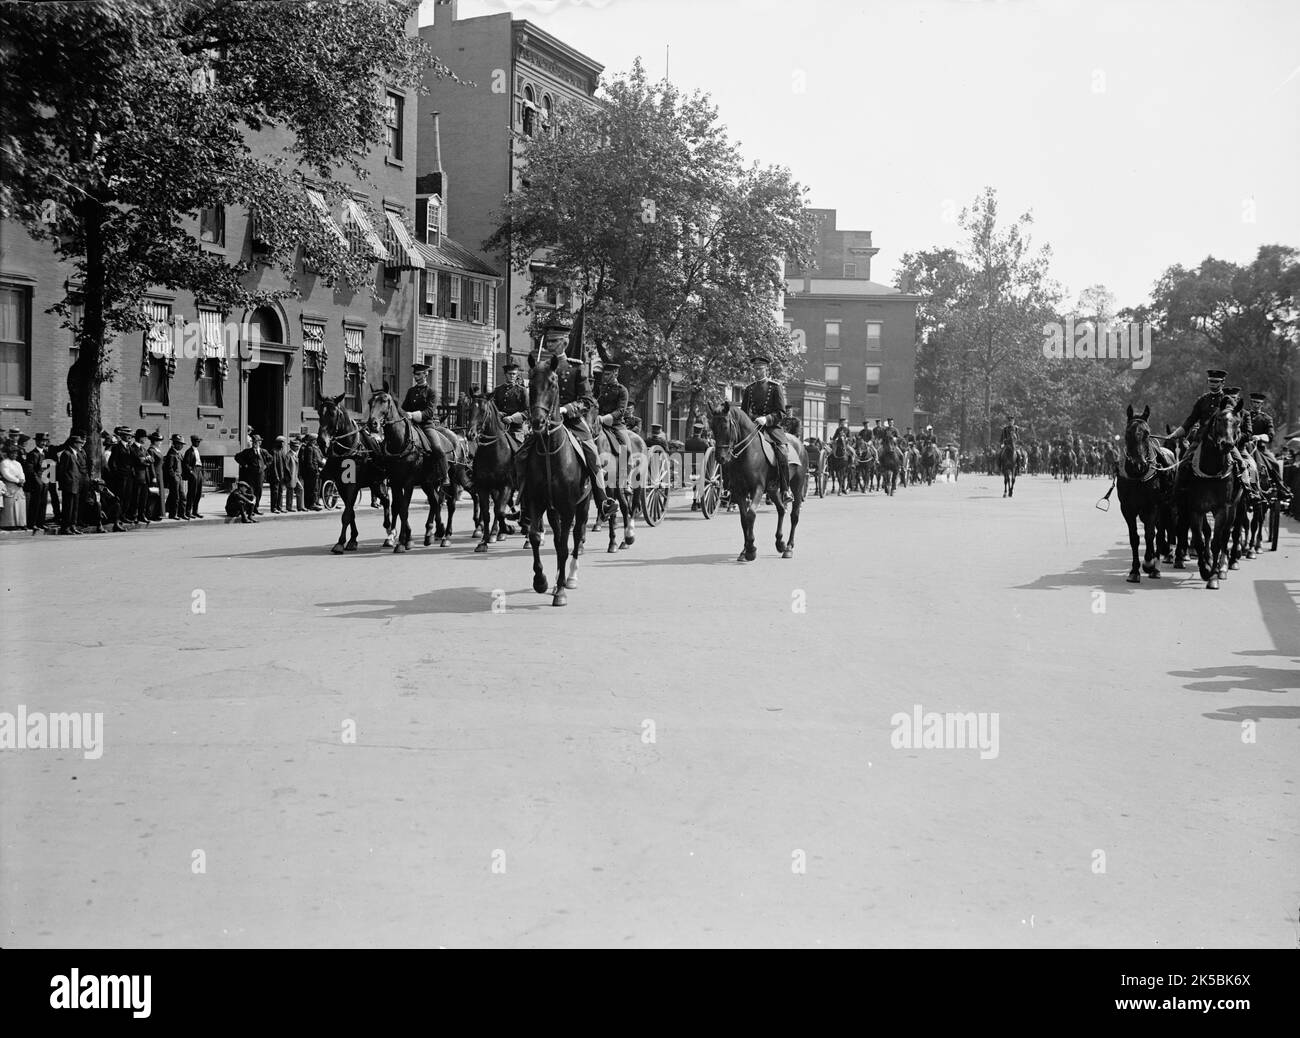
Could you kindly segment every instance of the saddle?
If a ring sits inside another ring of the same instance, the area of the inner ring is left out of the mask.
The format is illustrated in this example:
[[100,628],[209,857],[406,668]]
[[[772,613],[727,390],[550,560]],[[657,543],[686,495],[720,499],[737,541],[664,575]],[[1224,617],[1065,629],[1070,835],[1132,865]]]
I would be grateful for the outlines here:
[[[784,431],[777,431],[770,434],[781,437],[786,446],[788,463],[791,470],[797,471],[801,466],[799,455],[799,442]],[[774,448],[769,435],[765,432],[759,436],[766,462],[775,469],[776,463]]]

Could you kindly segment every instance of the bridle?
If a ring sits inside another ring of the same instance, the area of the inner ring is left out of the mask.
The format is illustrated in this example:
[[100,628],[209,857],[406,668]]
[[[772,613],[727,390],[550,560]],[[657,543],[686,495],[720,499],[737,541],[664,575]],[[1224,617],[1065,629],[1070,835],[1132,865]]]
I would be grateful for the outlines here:
[[380,451],[386,456],[395,458],[403,456],[411,451],[412,443],[412,422],[403,417],[392,395],[385,392],[381,392],[371,397],[370,408],[373,409],[375,399],[382,396],[385,401],[383,405],[385,415],[389,412],[389,404],[396,411],[397,417],[387,420],[371,416],[368,421],[386,430],[389,427],[400,423],[404,424],[403,437],[400,448],[394,451],[389,450],[386,440],[381,441]]
[[[725,460],[719,458],[719,464],[724,466],[735,460],[744,452],[759,433],[760,427],[755,425],[752,431],[730,444],[724,444],[719,441],[715,442],[715,454],[720,454],[725,451],[728,456]],[[739,420],[730,408],[725,415],[719,415],[727,432],[736,435],[739,424]]]
[[[340,432],[332,425],[325,428],[331,437],[330,450],[336,457],[345,458],[367,455],[371,452],[369,447],[364,444],[361,427],[346,413],[331,405],[328,412],[343,418],[348,427]],[[357,442],[355,447],[345,447],[345,441],[349,439],[355,439]],[[339,444],[339,449],[335,451],[335,444]]]

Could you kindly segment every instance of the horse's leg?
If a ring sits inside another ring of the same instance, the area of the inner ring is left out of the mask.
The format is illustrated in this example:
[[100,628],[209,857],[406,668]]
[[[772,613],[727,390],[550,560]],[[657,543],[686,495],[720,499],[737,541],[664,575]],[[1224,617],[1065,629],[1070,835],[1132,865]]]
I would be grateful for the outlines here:
[[[754,527],[756,515],[756,506],[753,494],[742,494],[738,505],[740,509],[741,520],[744,537],[744,547],[737,561],[755,561],[757,553],[754,536]],[[755,491],[756,495],[762,491]]]
[[405,483],[401,485],[391,487],[397,514],[398,535],[393,553],[409,552],[412,533],[409,520],[409,509],[413,495],[414,483]]
[[554,589],[552,606],[563,606],[567,604],[567,596],[565,592],[567,576],[566,571],[571,552],[570,545],[571,528],[574,521],[574,516],[565,516],[556,508],[549,510],[548,516],[554,539],[554,548],[556,555],[557,574]]
[[1131,568],[1126,581],[1132,583],[1140,583],[1139,549],[1140,538],[1137,526],[1137,516],[1135,511],[1131,512],[1127,509],[1122,509],[1128,532],[1131,551]]
[[1150,578],[1157,579],[1161,576],[1158,564],[1158,546],[1157,542],[1158,534],[1157,518],[1154,506],[1148,505],[1143,514],[1143,519],[1146,548],[1143,570]]
[[330,550],[332,554],[341,554],[346,550],[345,546],[347,538],[347,532],[349,520],[349,516],[351,512],[351,505],[348,500],[346,493],[340,492],[344,502],[344,508],[340,520],[340,529],[338,539],[336,543]]
[[441,512],[441,503],[439,493],[427,484],[422,484],[421,488],[425,493],[429,506],[429,510],[424,529],[423,546],[430,546],[432,539],[432,532],[435,522],[441,532],[442,527]]
[[775,505],[778,517],[775,534],[775,546],[778,554],[784,555],[786,548],[784,540],[784,532],[783,528],[786,514],[784,505],[778,496]]
[[[458,485],[453,477],[447,488],[447,518],[446,525],[439,539],[439,547],[448,547],[454,532],[454,519],[459,491]],[[442,513],[439,509],[439,519]]]
[[[487,487],[481,483],[477,483],[473,496],[476,512],[479,518],[475,528],[475,535],[481,535],[480,540],[474,550],[477,554],[486,552],[490,541],[497,524],[490,521],[492,515],[491,506],[491,495]],[[498,498],[496,516],[498,524],[501,518],[500,507]]]
[[564,586],[570,590],[578,586],[578,571],[585,540],[587,512],[584,505],[579,503],[572,525],[574,543],[568,566]]
[[636,539],[636,516],[631,493],[625,489],[620,495],[620,508],[622,509],[624,526],[623,541],[619,548],[626,548],[632,546]]

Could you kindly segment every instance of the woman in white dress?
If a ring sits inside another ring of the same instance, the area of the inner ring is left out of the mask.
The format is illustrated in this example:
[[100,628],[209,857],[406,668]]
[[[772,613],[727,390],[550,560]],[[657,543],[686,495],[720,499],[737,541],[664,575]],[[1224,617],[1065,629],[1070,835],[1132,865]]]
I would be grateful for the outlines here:
[[25,476],[21,462],[17,458],[17,448],[6,445],[0,465],[0,480],[3,484],[3,505],[0,509],[0,529],[25,529],[27,525],[26,497],[24,490]]

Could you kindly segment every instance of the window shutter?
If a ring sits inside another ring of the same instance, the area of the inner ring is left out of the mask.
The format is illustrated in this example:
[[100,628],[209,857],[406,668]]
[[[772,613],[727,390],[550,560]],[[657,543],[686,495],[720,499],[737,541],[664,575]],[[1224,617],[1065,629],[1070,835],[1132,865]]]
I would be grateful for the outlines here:
[[438,279],[438,304],[436,314],[440,317],[446,317],[449,311],[450,289],[450,277],[442,277]]
[[441,359],[441,402],[445,404],[451,402],[448,398],[450,390],[451,366],[451,360],[448,356]]
[[459,362],[459,392],[468,392],[474,381],[472,370],[473,366],[473,361],[463,358]]

